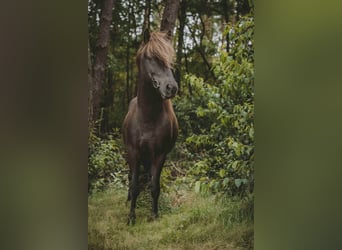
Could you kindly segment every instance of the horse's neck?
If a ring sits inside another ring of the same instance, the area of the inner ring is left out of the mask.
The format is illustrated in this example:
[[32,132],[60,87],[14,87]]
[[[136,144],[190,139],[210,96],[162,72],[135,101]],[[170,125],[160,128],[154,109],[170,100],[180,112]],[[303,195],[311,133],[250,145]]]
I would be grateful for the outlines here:
[[145,120],[152,120],[157,118],[162,111],[163,109],[163,100],[157,92],[152,86],[153,86],[151,81],[145,79],[145,80],[138,83],[138,91],[137,95],[138,101],[138,107],[141,112],[142,112]]

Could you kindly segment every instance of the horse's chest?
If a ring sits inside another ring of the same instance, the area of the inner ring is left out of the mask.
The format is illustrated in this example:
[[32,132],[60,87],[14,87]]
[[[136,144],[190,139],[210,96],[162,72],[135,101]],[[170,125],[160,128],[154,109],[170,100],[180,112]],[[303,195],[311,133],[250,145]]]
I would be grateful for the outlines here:
[[165,122],[161,124],[154,124],[147,126],[143,126],[141,129],[139,139],[139,145],[142,150],[146,151],[147,150],[149,151],[153,150],[154,151],[159,149],[162,150],[166,148],[169,148],[171,143],[172,143],[172,124],[169,122]]

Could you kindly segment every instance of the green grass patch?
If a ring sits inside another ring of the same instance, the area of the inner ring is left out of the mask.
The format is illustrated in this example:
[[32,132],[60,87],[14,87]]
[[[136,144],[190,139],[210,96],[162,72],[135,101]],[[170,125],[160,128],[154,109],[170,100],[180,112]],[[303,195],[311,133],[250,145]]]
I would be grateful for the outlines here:
[[112,188],[100,193],[92,194],[88,200],[88,249],[149,249],[253,249],[253,222],[245,213],[241,213],[241,201],[234,201],[231,199],[223,199],[217,196],[211,195],[201,195],[191,191],[182,190],[175,193],[161,193],[160,202],[160,218],[155,221],[149,222],[151,205],[151,200],[149,192],[143,192],[139,195],[136,212],[137,218],[135,226],[127,226],[127,217],[129,210],[129,203],[126,204],[127,192],[126,190]]

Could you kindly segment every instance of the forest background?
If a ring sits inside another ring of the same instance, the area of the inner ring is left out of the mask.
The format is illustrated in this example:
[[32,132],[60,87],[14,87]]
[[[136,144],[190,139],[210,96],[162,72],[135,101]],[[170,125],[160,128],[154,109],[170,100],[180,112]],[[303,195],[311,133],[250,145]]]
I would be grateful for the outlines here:
[[[173,32],[173,42],[176,52],[174,75],[180,89],[177,97],[172,100],[179,123],[180,134],[174,149],[168,157],[161,177],[162,192],[169,194],[169,199],[177,199],[181,190],[190,190],[198,194],[219,197],[219,200],[231,199],[231,204],[236,204],[228,214],[239,213],[239,223],[248,221],[249,228],[237,236],[244,239],[235,240],[247,248],[252,248],[254,193],[254,19],[253,2],[246,0],[196,1],[143,1],[93,0],[88,2],[88,28],[89,32],[88,55],[89,110],[88,189],[90,203],[98,202],[96,197],[112,190],[126,190],[128,167],[124,159],[124,151],[120,129],[130,101],[136,94],[136,80],[137,70],[135,55],[141,43],[143,29],[159,30],[166,7],[174,8],[176,20],[171,28]],[[87,233],[94,246],[99,246],[93,234],[101,234],[95,226]],[[95,225],[98,220],[89,225]]]

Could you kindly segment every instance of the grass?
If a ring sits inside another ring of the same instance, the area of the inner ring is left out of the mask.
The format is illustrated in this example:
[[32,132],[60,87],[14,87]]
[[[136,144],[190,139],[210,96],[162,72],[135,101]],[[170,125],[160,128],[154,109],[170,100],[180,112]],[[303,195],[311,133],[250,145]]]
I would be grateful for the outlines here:
[[167,194],[161,192],[160,203],[160,218],[154,221],[149,222],[151,202],[149,192],[143,192],[139,195],[136,212],[137,218],[135,226],[127,226],[127,217],[129,209],[129,204],[126,205],[127,194],[126,190],[112,188],[107,191],[91,195],[88,200],[88,249],[100,250],[105,249],[144,249],[148,250],[157,249],[209,249],[253,249],[253,223],[251,219],[246,219],[244,214],[241,211],[241,202],[219,198],[213,195],[200,195],[188,190],[183,190]]

